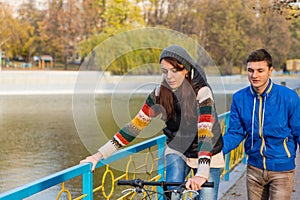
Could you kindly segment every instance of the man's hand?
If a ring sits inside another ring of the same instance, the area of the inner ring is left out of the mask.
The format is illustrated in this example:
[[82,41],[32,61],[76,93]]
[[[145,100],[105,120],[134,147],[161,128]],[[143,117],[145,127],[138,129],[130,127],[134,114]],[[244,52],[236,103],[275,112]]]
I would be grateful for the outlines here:
[[90,156],[89,156],[84,159],[80,161],[80,164],[85,163],[92,163],[92,172],[94,172],[96,166],[99,161],[102,157],[102,154],[98,152],[94,154]]
[[195,176],[189,179],[188,180],[186,183],[185,187],[188,189],[198,191],[196,190],[200,190],[203,188],[201,187],[206,181],[207,183],[207,179],[200,176]]

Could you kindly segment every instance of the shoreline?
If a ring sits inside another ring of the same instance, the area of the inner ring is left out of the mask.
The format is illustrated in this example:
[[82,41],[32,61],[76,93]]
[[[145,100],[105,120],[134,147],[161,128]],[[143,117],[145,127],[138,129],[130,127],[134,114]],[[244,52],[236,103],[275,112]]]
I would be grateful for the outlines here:
[[[74,94],[105,94],[118,93],[122,94],[135,93],[142,94],[151,92],[155,86],[159,84],[162,78],[161,75],[145,76],[147,75],[139,76],[135,75],[113,76],[108,73],[104,73],[99,71],[29,71],[25,70],[15,71],[0,71],[0,95],[29,95]],[[231,94],[240,89],[248,85],[249,83],[245,75],[234,75],[230,76],[207,76],[209,82],[215,94]],[[273,81],[278,84],[286,84],[286,86],[293,89],[300,88],[300,74],[296,75],[276,75],[271,76]]]

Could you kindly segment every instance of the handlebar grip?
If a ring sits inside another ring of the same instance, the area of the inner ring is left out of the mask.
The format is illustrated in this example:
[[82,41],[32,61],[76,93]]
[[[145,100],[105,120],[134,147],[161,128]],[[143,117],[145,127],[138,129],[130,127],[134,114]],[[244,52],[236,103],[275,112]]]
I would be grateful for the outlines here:
[[136,187],[141,186],[141,180],[139,179],[135,179],[133,180],[118,180],[117,183],[119,185],[128,185]]
[[204,187],[209,187],[213,188],[214,186],[214,182],[206,182],[201,186]]
[[134,180],[118,180],[117,183],[119,185],[131,185],[131,187],[134,183]]

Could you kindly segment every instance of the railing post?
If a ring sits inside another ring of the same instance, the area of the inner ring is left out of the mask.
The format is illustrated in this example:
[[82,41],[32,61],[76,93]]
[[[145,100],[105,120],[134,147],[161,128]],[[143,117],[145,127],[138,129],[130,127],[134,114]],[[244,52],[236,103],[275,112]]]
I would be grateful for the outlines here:
[[[165,169],[164,158],[164,153],[166,138],[164,134],[157,142],[158,154],[158,174],[162,175],[161,176],[159,180],[160,181],[166,180],[165,179],[164,174]],[[157,190],[159,194],[163,194],[163,188],[159,187],[158,186]],[[159,196],[159,200],[161,197],[162,196]]]
[[242,163],[245,164],[247,163],[247,157],[245,151],[243,149],[244,156],[242,160]]
[[225,181],[229,181],[230,167],[230,153],[229,153],[225,155],[225,162],[226,160],[225,167],[225,172],[224,179]]
[[[225,167],[225,172],[224,179],[225,181],[229,181],[230,169],[230,153],[227,153],[225,156],[225,162],[226,160]],[[229,126],[229,124],[230,114],[229,113],[227,114],[226,115],[224,120],[225,124],[224,122],[225,126],[225,131],[224,135],[225,134]]]
[[[88,195],[82,199],[87,200],[93,200],[93,174],[90,169],[88,172],[82,174],[82,193]],[[90,168],[91,170],[91,167]]]
[[164,153],[166,138],[164,135],[157,141],[158,151],[158,174],[162,175],[161,176],[160,181],[164,180],[164,173],[165,169],[164,162]]

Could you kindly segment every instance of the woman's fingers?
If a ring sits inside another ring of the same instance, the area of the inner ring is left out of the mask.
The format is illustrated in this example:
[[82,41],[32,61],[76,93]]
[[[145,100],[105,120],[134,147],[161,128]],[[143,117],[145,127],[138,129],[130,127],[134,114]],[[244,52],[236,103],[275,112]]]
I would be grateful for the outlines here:
[[94,157],[96,156],[91,155],[93,156],[89,156],[85,158],[85,159],[80,161],[80,164],[85,163],[92,163],[92,172],[94,172],[96,166],[99,160]]
[[204,178],[199,176],[195,176],[189,179],[188,180],[186,183],[186,188],[189,189],[194,190],[198,191],[196,190],[200,190],[203,188],[201,187],[207,180]]

